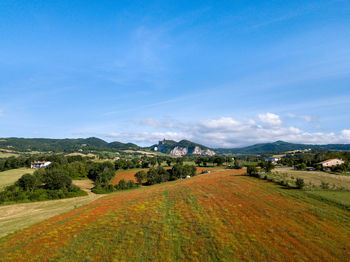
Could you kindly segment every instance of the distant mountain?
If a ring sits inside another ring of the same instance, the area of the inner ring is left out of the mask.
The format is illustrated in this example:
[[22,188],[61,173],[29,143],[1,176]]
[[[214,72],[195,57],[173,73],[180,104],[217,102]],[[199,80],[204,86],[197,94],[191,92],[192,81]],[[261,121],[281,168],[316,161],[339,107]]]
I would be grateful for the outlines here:
[[101,139],[95,137],[72,139],[58,139],[36,138],[16,138],[0,138],[0,148],[5,148],[23,152],[33,151],[48,152],[68,152],[87,151],[92,150],[99,151],[138,150],[142,149],[169,154],[174,156],[191,155],[205,155],[209,156],[217,154],[247,154],[282,153],[288,151],[309,149],[318,150],[350,151],[350,144],[337,144],[319,145],[297,144],[282,141],[278,141],[271,143],[262,143],[240,148],[218,148],[214,149],[186,140],[182,140],[178,142],[171,140],[164,140],[150,147],[141,147],[132,143],[113,142],[109,143]]
[[178,142],[171,140],[166,140],[164,139],[163,141],[159,141],[159,143],[150,147],[150,150],[157,152],[161,152],[167,154],[169,154],[175,156],[192,155],[190,154],[197,155],[209,155],[207,156],[215,155],[215,152],[207,147],[187,140],[182,140]]
[[214,149],[215,152],[219,154],[253,154],[276,153],[280,153],[289,151],[300,150],[310,149],[315,150],[326,150],[324,151],[331,150],[350,150],[350,144],[336,144],[320,145],[298,144],[290,143],[282,141],[277,141],[272,143],[265,143],[257,144],[250,146],[240,148],[222,149],[224,148]]
[[71,152],[81,150],[125,150],[130,149],[137,150],[141,148],[136,145],[131,143],[127,143],[115,142],[109,143],[101,139],[94,137],[89,138],[67,139],[58,139],[36,138],[0,138],[0,148],[7,148],[23,152],[29,151],[54,152]]

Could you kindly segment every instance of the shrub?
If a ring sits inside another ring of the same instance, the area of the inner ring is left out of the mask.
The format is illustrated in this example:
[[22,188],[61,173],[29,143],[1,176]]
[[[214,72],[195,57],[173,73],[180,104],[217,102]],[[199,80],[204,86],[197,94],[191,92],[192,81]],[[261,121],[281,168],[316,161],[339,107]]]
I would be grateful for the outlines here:
[[138,171],[135,175],[135,177],[137,181],[137,183],[141,185],[144,180],[145,179],[147,174],[146,173],[146,172],[142,170],[143,171]]
[[301,189],[304,188],[305,184],[304,179],[300,178],[297,178],[296,180],[296,184],[297,188]]
[[122,190],[131,189],[137,187],[137,186],[133,180],[130,180],[126,181],[123,179],[121,180],[120,180],[118,184],[114,186],[116,190]]
[[321,188],[325,190],[328,189],[329,189],[329,183],[323,182],[325,181],[321,181]]
[[66,189],[70,188],[71,184],[72,184],[72,180],[67,174],[64,170],[60,169],[54,169],[50,170],[47,170],[46,174],[44,178],[44,184],[45,182],[47,188],[52,190],[56,190],[65,188]]
[[33,191],[37,183],[37,180],[35,176],[30,174],[24,174],[17,182],[18,184],[23,190],[28,191]]
[[249,176],[258,177],[259,177],[258,175],[258,171],[256,167],[254,166],[248,166],[247,169],[247,173]]

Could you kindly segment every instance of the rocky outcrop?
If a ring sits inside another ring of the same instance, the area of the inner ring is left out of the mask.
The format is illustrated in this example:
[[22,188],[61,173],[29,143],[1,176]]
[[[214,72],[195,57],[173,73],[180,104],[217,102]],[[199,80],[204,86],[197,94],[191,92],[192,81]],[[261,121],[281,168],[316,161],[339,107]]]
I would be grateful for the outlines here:
[[170,151],[170,155],[177,156],[182,156],[187,155],[188,151],[188,149],[186,148],[182,148],[177,146]]
[[152,147],[151,146],[151,150],[164,153],[169,154],[173,156],[181,156],[193,154],[194,155],[201,155],[212,156],[216,154],[216,153],[208,148],[195,143],[191,142],[187,140],[183,140],[179,142],[164,139],[157,144]]
[[170,151],[170,155],[177,156],[183,156],[189,154],[200,155],[204,155],[211,156],[215,155],[215,152],[209,149],[202,149],[198,146],[197,146],[192,150],[190,150],[186,147],[182,147],[176,146]]
[[203,155],[212,156],[216,154],[215,152],[209,149],[205,149],[205,150],[202,149],[198,146],[196,146],[193,151],[192,154],[201,155]]

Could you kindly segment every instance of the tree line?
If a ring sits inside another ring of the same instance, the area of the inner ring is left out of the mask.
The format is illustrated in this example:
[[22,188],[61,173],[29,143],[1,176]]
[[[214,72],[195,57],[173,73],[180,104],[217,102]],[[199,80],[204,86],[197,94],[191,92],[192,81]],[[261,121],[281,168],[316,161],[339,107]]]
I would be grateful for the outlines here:
[[72,173],[62,165],[55,163],[45,168],[38,169],[32,174],[27,173],[17,180],[15,184],[5,188],[5,190],[0,192],[0,204],[15,202],[20,202],[39,201],[57,199],[73,197],[87,195],[87,193],[83,191],[78,187],[72,184]]
[[346,162],[341,165],[335,166],[328,168],[333,172],[343,172],[350,171],[350,152],[338,152],[328,151],[330,152],[307,153],[292,154],[288,154],[280,160],[278,162],[279,164],[287,166],[293,167],[298,170],[305,170],[309,167],[318,170],[322,170],[325,168],[319,163],[328,159],[337,158],[342,159]]

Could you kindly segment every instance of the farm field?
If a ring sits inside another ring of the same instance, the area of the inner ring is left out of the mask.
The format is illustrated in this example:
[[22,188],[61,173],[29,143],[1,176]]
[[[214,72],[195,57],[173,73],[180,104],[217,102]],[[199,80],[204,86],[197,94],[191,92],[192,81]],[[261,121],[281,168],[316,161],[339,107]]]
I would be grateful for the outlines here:
[[321,191],[313,191],[307,192],[312,195],[319,196],[319,197],[334,201],[334,202],[339,203],[348,207],[350,211],[350,191],[329,191],[323,190]]
[[7,186],[11,185],[17,181],[23,174],[28,173],[33,173],[34,171],[34,169],[26,168],[21,168],[17,169],[14,169],[1,172],[0,173],[0,191]]
[[[138,171],[142,170],[146,172],[147,172],[148,169],[146,168],[135,168],[137,169],[122,170],[118,170],[116,173],[114,178],[112,179],[111,184],[115,185],[119,183],[119,181],[123,179],[127,181],[130,180],[134,180],[132,181],[137,182],[135,177],[134,176]],[[220,170],[223,170],[224,167],[197,167],[197,174],[199,174],[204,170],[208,170],[212,172]],[[171,167],[166,166],[163,168],[167,169],[171,169]]]
[[54,200],[37,202],[17,204],[2,206],[0,206],[0,238],[10,233],[34,224],[46,219],[54,216],[68,211],[89,203],[105,195],[96,195],[89,190],[93,187],[92,181],[88,180],[78,180],[72,182],[79,187],[88,192],[89,196],[78,197],[58,200]]
[[110,194],[91,203],[44,221],[0,239],[0,261],[119,261],[291,261],[347,261],[350,256],[350,213],[333,205],[308,197],[302,190],[285,190],[275,184],[242,175],[245,171],[241,170],[227,170],[137,189]]
[[350,176],[347,176],[331,174],[325,172],[319,171],[304,171],[294,170],[293,168],[289,167],[282,167],[284,168],[279,168],[273,169],[272,173],[285,174],[290,177],[294,176],[296,178],[302,178],[305,180],[305,184],[310,182],[316,185],[320,186],[322,181],[329,184],[331,186],[335,185],[337,187],[342,187],[347,190],[350,190]]

